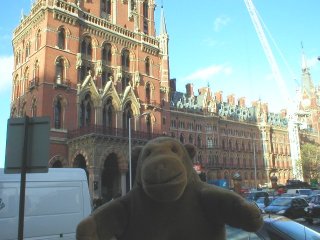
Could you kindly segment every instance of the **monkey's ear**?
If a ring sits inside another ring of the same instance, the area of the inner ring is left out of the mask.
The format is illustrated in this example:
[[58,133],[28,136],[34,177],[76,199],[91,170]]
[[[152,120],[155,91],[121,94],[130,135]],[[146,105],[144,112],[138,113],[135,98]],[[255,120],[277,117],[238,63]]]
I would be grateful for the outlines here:
[[195,157],[197,149],[196,148],[193,144],[188,144],[190,143],[184,145],[184,146],[188,153],[191,159],[193,159]]

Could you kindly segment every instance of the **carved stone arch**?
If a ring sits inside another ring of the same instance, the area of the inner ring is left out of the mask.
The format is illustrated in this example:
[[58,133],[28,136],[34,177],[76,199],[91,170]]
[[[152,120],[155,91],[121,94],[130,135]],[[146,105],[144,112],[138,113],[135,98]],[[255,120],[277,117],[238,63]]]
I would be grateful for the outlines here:
[[121,110],[121,102],[117,94],[117,92],[113,91],[109,91],[111,92],[108,92],[103,96],[102,101],[102,105],[104,105],[110,97],[112,100],[112,104],[113,106],[115,111],[117,112]]
[[123,102],[122,106],[122,110],[124,110],[124,108],[128,102],[131,102],[131,109],[133,113],[134,116],[136,116],[140,114],[140,105],[137,104],[137,99],[134,97],[131,96],[129,97]]
[[122,173],[126,173],[128,170],[128,166],[129,164],[127,160],[126,161],[127,157],[125,156],[124,156],[123,152],[119,151],[121,150],[115,147],[109,147],[105,153],[100,157],[99,161],[100,169],[103,169],[104,167],[104,162],[110,154],[114,153],[117,157],[117,162],[119,170]]
[[61,58],[63,61],[64,61],[66,69],[67,68],[71,67],[70,66],[70,62],[66,57],[59,55],[61,56],[57,56],[55,59],[54,63],[56,66],[59,62]]
[[68,166],[68,160],[63,157],[59,155],[56,155],[54,156],[50,159],[49,160],[48,165],[50,168],[55,167],[59,168],[60,167],[59,165],[59,161],[61,164],[61,168],[65,168],[70,166]]
[[72,166],[74,165],[74,161],[78,155],[82,155],[84,158],[87,166],[89,165],[88,158],[89,160],[88,155],[83,149],[81,149],[77,150],[72,156],[72,159],[70,159],[71,163],[71,167]]
[[57,28],[57,32],[61,29],[63,28],[65,30],[66,36],[70,36],[71,34],[71,32],[69,28],[65,25],[59,25]]
[[94,91],[91,91],[91,89],[85,89],[85,90],[80,92],[79,96],[80,102],[85,99],[88,93],[90,95],[91,101],[92,103],[94,108],[99,107],[101,104],[101,99],[99,95]]
[[53,99],[52,106],[53,107],[55,106],[59,98],[61,101],[62,107],[65,108],[67,107],[67,103],[68,103],[66,98],[62,95],[61,94],[57,94]]
[[144,86],[145,90],[147,86],[147,84],[149,84],[151,90],[154,91],[155,89],[155,87],[153,83],[151,83],[153,82],[149,80],[148,82],[147,80]]

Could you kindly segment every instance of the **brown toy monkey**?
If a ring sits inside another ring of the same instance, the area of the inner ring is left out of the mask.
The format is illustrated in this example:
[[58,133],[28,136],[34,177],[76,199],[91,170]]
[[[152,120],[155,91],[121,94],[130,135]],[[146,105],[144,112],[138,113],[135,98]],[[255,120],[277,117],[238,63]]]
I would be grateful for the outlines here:
[[77,230],[77,240],[108,240],[114,237],[119,240],[194,240],[225,239],[225,224],[252,232],[258,230],[263,223],[260,211],[256,206],[247,202],[236,193],[202,182],[193,168],[192,159],[195,155],[196,151],[193,145],[183,145],[178,141],[169,137],[160,137],[150,141],[143,147],[137,149],[139,157],[135,185],[131,191],[126,195],[100,207],[78,225]]

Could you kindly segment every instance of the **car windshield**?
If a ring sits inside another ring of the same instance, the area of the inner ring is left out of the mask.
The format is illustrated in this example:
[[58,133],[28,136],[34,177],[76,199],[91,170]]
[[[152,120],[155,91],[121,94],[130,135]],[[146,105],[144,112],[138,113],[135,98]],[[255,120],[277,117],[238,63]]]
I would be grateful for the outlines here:
[[281,198],[277,198],[271,202],[270,206],[287,206],[291,204],[292,199],[291,198],[287,198],[279,197]]
[[256,203],[264,203],[264,197],[261,197],[257,199]]
[[271,223],[271,227],[274,228],[279,231],[284,233],[289,236],[293,239],[319,239],[319,233],[316,232],[309,228],[304,227],[302,224],[297,223],[297,222],[286,219],[280,219]]
[[302,190],[299,190],[300,195],[311,195],[312,194],[312,190],[310,189],[304,189],[306,190],[300,189]]

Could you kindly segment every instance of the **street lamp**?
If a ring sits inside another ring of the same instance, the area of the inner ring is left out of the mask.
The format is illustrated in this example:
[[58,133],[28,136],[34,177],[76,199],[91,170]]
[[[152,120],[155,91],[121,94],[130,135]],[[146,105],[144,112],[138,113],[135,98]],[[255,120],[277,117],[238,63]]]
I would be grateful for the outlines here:
[[[128,142],[129,148],[129,170],[130,186],[130,191],[132,188],[132,169],[131,152],[131,117],[129,117],[128,120],[128,136],[129,144]],[[145,115],[149,115],[151,113],[149,112],[145,112],[135,117],[132,118],[139,118]]]

